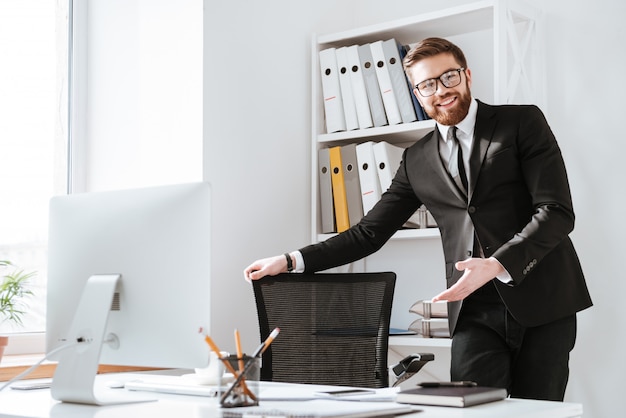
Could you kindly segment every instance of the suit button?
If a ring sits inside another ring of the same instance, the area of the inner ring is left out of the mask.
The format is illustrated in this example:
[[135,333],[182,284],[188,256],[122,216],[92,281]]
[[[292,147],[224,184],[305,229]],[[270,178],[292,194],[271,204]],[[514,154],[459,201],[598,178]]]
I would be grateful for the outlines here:
[[476,212],[476,208],[474,206],[470,206],[468,209],[468,211],[471,215],[472,214]]
[[470,257],[472,256],[472,251],[470,250],[467,251],[467,256]]

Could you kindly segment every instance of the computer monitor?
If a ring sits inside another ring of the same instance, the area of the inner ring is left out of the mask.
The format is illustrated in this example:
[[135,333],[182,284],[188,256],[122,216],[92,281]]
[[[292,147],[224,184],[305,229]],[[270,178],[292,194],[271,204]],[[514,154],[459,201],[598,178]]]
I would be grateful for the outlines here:
[[49,252],[46,350],[58,363],[52,384],[52,395],[56,400],[100,405],[132,401],[127,395],[107,397],[93,388],[99,364],[106,364],[174,368],[204,367],[208,364],[209,350],[198,329],[208,330],[211,322],[210,313],[210,187],[206,182],[58,196],[51,199],[49,216]]

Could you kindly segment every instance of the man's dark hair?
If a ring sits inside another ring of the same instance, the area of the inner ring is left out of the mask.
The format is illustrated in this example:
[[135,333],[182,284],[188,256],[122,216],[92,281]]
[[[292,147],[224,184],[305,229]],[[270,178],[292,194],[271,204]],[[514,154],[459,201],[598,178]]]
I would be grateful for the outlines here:
[[467,63],[464,54],[460,48],[446,39],[433,37],[431,38],[426,38],[415,45],[407,54],[403,60],[403,66],[406,71],[414,64],[423,59],[438,55],[444,53],[448,53],[452,55],[461,67],[467,68]]

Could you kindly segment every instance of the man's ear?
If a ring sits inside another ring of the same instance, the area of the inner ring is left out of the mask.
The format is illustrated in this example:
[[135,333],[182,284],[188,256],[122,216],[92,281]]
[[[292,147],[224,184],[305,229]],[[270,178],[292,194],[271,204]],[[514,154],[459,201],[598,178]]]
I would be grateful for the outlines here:
[[465,69],[465,70],[467,81],[468,87],[471,88],[471,70],[469,68]]

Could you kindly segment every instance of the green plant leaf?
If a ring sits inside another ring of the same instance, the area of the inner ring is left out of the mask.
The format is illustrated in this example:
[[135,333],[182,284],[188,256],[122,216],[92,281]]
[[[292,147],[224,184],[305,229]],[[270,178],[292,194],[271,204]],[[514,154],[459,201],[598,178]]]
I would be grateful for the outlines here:
[[27,307],[26,299],[34,294],[28,287],[28,283],[31,278],[35,276],[36,272],[26,272],[14,266],[10,261],[0,260],[0,267],[14,267],[12,272],[4,275],[0,284],[0,322],[8,321],[18,325],[23,325],[22,318]]

